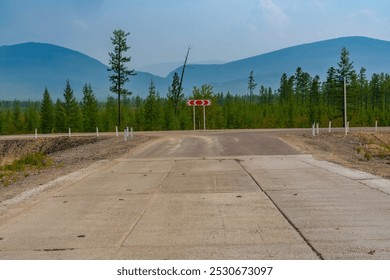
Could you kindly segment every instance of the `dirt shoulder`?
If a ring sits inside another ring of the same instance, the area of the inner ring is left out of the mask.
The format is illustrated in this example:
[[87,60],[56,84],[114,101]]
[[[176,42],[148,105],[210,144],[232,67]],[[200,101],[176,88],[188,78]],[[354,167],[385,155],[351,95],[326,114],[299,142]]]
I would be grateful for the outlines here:
[[5,183],[0,180],[0,202],[11,198],[18,194],[27,190],[44,184],[59,177],[69,174],[89,166],[95,162],[101,160],[117,158],[132,151],[136,147],[156,137],[154,136],[137,136],[126,142],[120,137],[71,137],[48,138],[13,140],[0,140],[0,163],[3,164],[9,163],[25,155],[33,153],[42,153],[48,156],[52,163],[50,167],[39,169],[33,169],[20,172],[9,182]]
[[280,137],[302,153],[312,154],[315,158],[328,161],[342,165],[346,167],[363,171],[389,179],[390,179],[390,131],[378,132],[359,131],[350,133],[346,136],[341,132],[324,133],[314,136],[303,134],[285,134]]

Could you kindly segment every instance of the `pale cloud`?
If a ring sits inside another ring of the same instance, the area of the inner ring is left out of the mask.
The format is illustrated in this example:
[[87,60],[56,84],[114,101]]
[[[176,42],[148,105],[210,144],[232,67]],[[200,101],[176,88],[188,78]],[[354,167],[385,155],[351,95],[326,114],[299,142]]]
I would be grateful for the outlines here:
[[262,11],[268,24],[271,26],[279,28],[290,24],[290,19],[280,6],[279,6],[272,0],[260,0],[259,4]]
[[78,30],[83,31],[87,31],[89,28],[87,24],[83,21],[79,19],[77,19],[73,21],[73,26]]
[[323,10],[324,8],[324,3],[322,1],[318,0],[313,0],[311,3],[312,7],[313,6],[318,10]]

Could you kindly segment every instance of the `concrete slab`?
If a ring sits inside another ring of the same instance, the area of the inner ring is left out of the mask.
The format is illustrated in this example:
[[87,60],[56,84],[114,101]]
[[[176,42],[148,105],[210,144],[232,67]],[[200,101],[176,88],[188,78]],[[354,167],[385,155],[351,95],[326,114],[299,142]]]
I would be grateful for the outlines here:
[[1,231],[0,251],[7,250],[46,250],[66,248],[85,248],[96,247],[98,243],[100,247],[112,247],[118,244],[128,231],[130,226],[136,222],[152,195],[148,194],[133,195],[120,197],[116,196],[76,197],[67,197],[59,195],[59,196],[48,199],[25,212],[10,220],[1,224]]
[[172,160],[151,160],[147,161],[143,160],[127,160],[123,161],[119,161],[117,165],[116,165],[112,168],[110,168],[110,172],[115,173],[125,173],[129,174],[136,173],[142,173],[161,172],[165,172],[165,173],[169,172],[172,166],[174,161]]
[[331,242],[327,241],[323,242],[319,242],[313,241],[312,244],[320,251],[322,255],[325,259],[336,260],[389,260],[390,253],[389,244],[389,240],[361,239],[363,240],[342,241],[332,240]]
[[359,180],[359,182],[371,188],[376,189],[390,195],[390,181],[389,179],[385,179],[382,178],[378,179],[371,179]]
[[303,242],[301,238],[263,194],[259,192],[255,194],[245,195],[238,197],[234,194],[186,194],[182,195],[172,194],[162,194],[153,202],[135,228],[124,243],[125,246],[138,246],[142,244],[146,246],[165,246],[215,244],[220,244],[275,243]]
[[158,172],[136,173],[113,173],[109,171],[108,172],[99,174],[85,178],[82,182],[77,183],[73,185],[61,192],[61,196],[98,196],[123,195],[147,193],[152,193],[156,191],[165,177],[167,173]]
[[116,256],[117,259],[135,259],[152,260],[159,259],[163,260],[167,259],[171,260],[175,259],[202,260],[209,259],[214,260],[243,260],[247,259],[286,260],[303,260],[314,260],[319,258],[311,251],[307,251],[307,244],[290,244],[285,243],[281,244],[255,244],[223,245],[189,246],[141,246],[139,247],[135,246],[129,247],[125,246],[121,248]]
[[83,248],[81,249],[77,248],[56,248],[52,249],[46,249],[24,250],[20,250],[0,251],[0,260],[30,260],[28,259],[37,260],[107,260],[114,259],[117,252],[117,248]]
[[246,192],[261,192],[261,191],[255,182],[244,172],[233,172],[225,173],[221,172],[217,173],[201,173],[195,174],[194,172],[184,173],[177,172],[175,173],[171,173],[164,181],[161,188],[161,192],[178,193],[188,193],[211,192],[235,192],[239,193]]
[[283,216],[239,163],[233,159],[196,159],[146,160],[119,160],[100,169],[98,174],[88,175],[48,197],[12,218],[2,220],[0,227],[0,257],[9,258],[37,258],[41,259],[86,258],[180,258],[221,259],[272,258],[276,256],[293,257],[294,248],[298,248],[306,258],[316,258],[316,255],[301,236]]
[[351,179],[358,180],[358,179],[362,180],[367,179],[378,179],[379,177],[366,172],[350,169],[330,162],[324,161],[316,160],[313,158],[306,158],[308,159],[303,159],[303,161],[311,165],[325,169],[333,173],[341,175]]
[[[353,258],[360,259],[384,258],[390,260],[390,221],[389,217],[390,209],[390,197],[385,192],[390,180],[380,179],[370,174],[345,168],[334,164],[315,160],[309,157],[295,157],[289,156],[289,165],[285,166],[283,161],[278,157],[273,160],[268,157],[261,157],[243,160],[240,164],[246,168],[261,187],[295,227],[299,229],[302,234],[308,241],[324,258],[337,259]],[[343,251],[339,252],[338,246],[345,242],[341,247]],[[281,166],[275,166],[278,162],[282,162]],[[271,164],[263,164],[263,160]],[[308,164],[307,170],[303,167]],[[373,252],[377,252],[375,258]]]
[[264,170],[278,170],[281,175],[283,174],[283,170],[287,169],[288,170],[294,169],[295,170],[303,170],[307,171],[311,169],[313,170],[317,169],[310,164],[304,161],[306,159],[311,159],[312,157],[308,155],[296,155],[294,156],[269,156],[247,157],[237,157],[241,160],[241,164],[249,171]]
[[242,168],[238,165],[234,159],[189,159],[185,160],[177,160],[172,172],[182,173],[181,174],[185,173],[186,174],[194,172],[199,173],[199,172],[203,173],[228,172],[243,172]]

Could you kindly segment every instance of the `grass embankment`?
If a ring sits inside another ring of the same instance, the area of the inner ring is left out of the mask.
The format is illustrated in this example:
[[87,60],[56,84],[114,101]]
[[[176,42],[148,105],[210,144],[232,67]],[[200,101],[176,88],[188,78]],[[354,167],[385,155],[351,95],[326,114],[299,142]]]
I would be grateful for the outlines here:
[[389,134],[373,133],[367,133],[361,132],[357,133],[356,137],[360,140],[361,144],[355,148],[358,154],[362,154],[366,160],[371,160],[372,157],[377,157],[381,159],[385,159],[390,157],[390,141]]
[[29,176],[32,171],[43,169],[48,167],[52,165],[53,161],[46,155],[40,152],[36,153],[31,153],[24,156],[16,160],[11,163],[0,166],[0,185],[7,186],[16,181],[21,177],[25,177]]

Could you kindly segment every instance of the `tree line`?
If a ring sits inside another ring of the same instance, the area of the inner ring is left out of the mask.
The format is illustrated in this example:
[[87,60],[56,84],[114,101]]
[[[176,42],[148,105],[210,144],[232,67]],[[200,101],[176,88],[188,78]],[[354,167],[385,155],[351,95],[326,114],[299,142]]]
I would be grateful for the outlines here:
[[[277,91],[257,84],[254,78],[254,71],[250,71],[248,79],[248,92],[243,95],[235,95],[221,92],[215,93],[212,86],[207,84],[193,88],[190,99],[211,99],[213,105],[206,108],[207,129],[310,127],[313,122],[319,122],[324,128],[331,119],[334,126],[344,126],[344,80],[347,88],[347,116],[350,126],[373,126],[376,119],[381,126],[390,126],[390,75],[385,73],[375,74],[368,78],[364,67],[356,72],[350,59],[348,50],[343,47],[338,65],[328,69],[325,81],[321,82],[319,75],[313,76],[298,67],[293,75],[282,74]],[[149,84],[147,97],[131,96],[118,87],[114,93],[123,96],[121,101],[109,95],[105,101],[98,101],[94,94],[92,85],[86,83],[82,91],[82,100],[76,100],[70,81],[66,82],[62,99],[52,100],[48,88],[44,89],[42,99],[38,101],[0,101],[0,134],[32,133],[36,127],[40,133],[67,132],[69,127],[75,132],[94,132],[98,126],[100,131],[114,131],[118,123],[122,124],[120,130],[127,126],[139,131],[148,130],[180,130],[193,129],[192,108],[186,106],[186,100],[182,92],[179,75],[175,73],[172,83],[163,97],[157,91],[153,81]],[[203,128],[203,108],[197,106],[195,124],[198,129]]]

